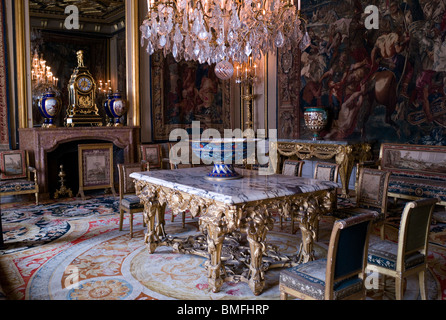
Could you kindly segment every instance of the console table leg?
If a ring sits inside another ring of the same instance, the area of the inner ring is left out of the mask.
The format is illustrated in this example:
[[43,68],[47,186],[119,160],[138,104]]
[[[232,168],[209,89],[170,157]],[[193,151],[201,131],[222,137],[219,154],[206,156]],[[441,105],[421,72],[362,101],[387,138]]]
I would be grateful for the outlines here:
[[342,187],[342,192],[341,197],[346,199],[349,198],[349,182],[351,174],[353,169],[354,161],[353,150],[351,146],[346,146],[344,147],[339,147],[338,152],[336,156],[336,162],[339,166],[339,174],[341,179]]
[[[159,240],[159,235],[163,233],[164,227],[160,220],[161,213],[162,215],[162,221],[164,221],[164,217],[163,206],[164,210],[166,205],[162,206],[157,202],[155,203],[145,203],[144,214],[144,222],[147,226],[147,232],[145,235],[145,243],[150,253],[153,254],[158,246]],[[156,223],[156,219],[158,216],[158,223]]]
[[260,202],[251,207],[244,207],[244,217],[241,221],[241,227],[242,231],[246,232],[250,248],[251,259],[250,263],[248,279],[248,284],[255,296],[262,294],[265,284],[265,272],[263,262],[263,255],[266,247],[265,243],[267,232],[273,229],[274,225],[274,220],[269,213],[267,204]]
[[249,286],[253,293],[257,296],[261,294],[264,288],[265,284],[265,277],[263,269],[263,252],[265,247],[264,242],[266,234],[262,237],[260,237],[264,239],[256,239],[257,237],[255,235],[251,236],[248,233],[248,240],[250,245],[251,257],[251,261],[249,271],[249,277],[248,282]]
[[221,275],[222,265],[221,259],[221,255],[223,244],[225,238],[225,234],[220,227],[212,224],[207,225],[207,235],[208,251],[211,259],[206,262],[208,273],[208,283],[211,290],[215,293],[219,292],[224,282]]

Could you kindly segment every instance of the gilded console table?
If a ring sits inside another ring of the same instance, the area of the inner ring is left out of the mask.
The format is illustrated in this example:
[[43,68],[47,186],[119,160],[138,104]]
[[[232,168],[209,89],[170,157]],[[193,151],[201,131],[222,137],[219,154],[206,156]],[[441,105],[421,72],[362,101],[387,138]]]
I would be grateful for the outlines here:
[[[314,157],[323,160],[335,158],[336,163],[340,165],[339,174],[341,179],[342,189],[342,197],[349,198],[349,181],[355,162],[363,162],[372,159],[371,144],[363,141],[340,141],[318,140],[300,140],[284,139],[270,142],[270,157],[276,150],[279,155],[286,157],[296,157],[301,160],[306,160]],[[276,173],[280,172],[280,157],[271,159],[276,162]]]
[[[220,182],[210,182],[204,177],[210,169],[206,167],[167,171],[163,170],[149,172],[133,173],[129,176],[135,179],[137,193],[145,207],[144,220],[147,225],[147,232],[145,236],[145,243],[150,253],[154,253],[158,246],[172,246],[176,252],[194,254],[208,258],[206,264],[209,286],[215,292],[219,292],[224,281],[246,281],[255,295],[259,295],[263,290],[265,282],[265,269],[289,266],[309,261],[314,259],[313,247],[315,222],[319,215],[328,212],[335,202],[335,188],[340,187],[338,183],[275,174],[262,176],[255,171],[245,170],[237,170],[243,175],[243,179]],[[292,211],[302,233],[302,242],[299,252],[291,256],[282,255],[272,246],[265,243],[267,232],[273,229],[274,221],[273,215],[274,211],[285,217],[289,217]],[[172,210],[172,214],[177,215],[188,209],[193,217],[199,217],[200,236],[183,240],[167,235],[164,228],[165,223],[164,216],[166,205]],[[233,244],[228,249],[228,241]],[[222,249],[225,255],[222,259]]]

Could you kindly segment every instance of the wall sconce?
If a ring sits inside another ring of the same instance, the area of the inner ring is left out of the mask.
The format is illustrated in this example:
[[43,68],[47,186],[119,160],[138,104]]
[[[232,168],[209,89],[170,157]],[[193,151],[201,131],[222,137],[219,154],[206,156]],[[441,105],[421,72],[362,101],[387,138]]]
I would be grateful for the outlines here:
[[48,24],[48,21],[46,20],[41,20],[41,26],[42,28],[46,28]]
[[247,120],[245,124],[247,129],[254,129],[254,124],[253,120],[254,112],[254,100],[255,96],[254,91],[254,83],[258,81],[257,74],[257,64],[253,62],[252,56],[250,56],[247,62],[240,64],[236,64],[235,68],[236,70],[236,75],[235,82],[240,85],[242,90],[241,95],[243,102],[244,107],[246,110]]
[[99,25],[95,25],[94,29],[95,29],[96,32],[100,32],[101,30],[101,26]]
[[245,62],[241,64],[236,64],[236,77],[235,82],[238,84],[251,85],[255,83],[258,79],[257,78],[257,64],[253,63],[253,60],[251,55],[248,62]]

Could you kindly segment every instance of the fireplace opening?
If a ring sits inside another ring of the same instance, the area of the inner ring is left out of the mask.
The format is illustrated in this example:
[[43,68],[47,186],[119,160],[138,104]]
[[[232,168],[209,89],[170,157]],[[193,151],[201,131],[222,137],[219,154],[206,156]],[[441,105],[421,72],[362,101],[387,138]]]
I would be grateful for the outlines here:
[[[109,141],[99,140],[79,140],[60,144],[54,151],[47,153],[48,183],[48,190],[51,198],[53,199],[55,193],[60,187],[60,176],[59,178],[60,167],[62,164],[66,175],[65,178],[65,186],[73,191],[73,196],[76,196],[79,190],[79,179],[78,146],[80,144],[110,143]],[[115,189],[118,193],[118,179],[117,164],[124,163],[124,150],[114,145],[113,148],[113,173]],[[105,190],[85,190],[84,192],[86,196],[93,194],[103,193]]]

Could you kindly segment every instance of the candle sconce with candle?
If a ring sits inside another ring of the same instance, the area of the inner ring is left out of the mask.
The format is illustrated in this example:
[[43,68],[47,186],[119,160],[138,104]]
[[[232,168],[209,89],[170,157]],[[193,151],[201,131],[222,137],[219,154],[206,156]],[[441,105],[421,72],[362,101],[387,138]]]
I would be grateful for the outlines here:
[[247,129],[253,129],[253,107],[255,95],[254,92],[254,84],[258,81],[257,74],[257,64],[253,62],[252,56],[250,56],[247,62],[237,64],[235,68],[236,74],[235,82],[241,85],[241,93],[243,104],[246,109],[247,120],[245,124]]

